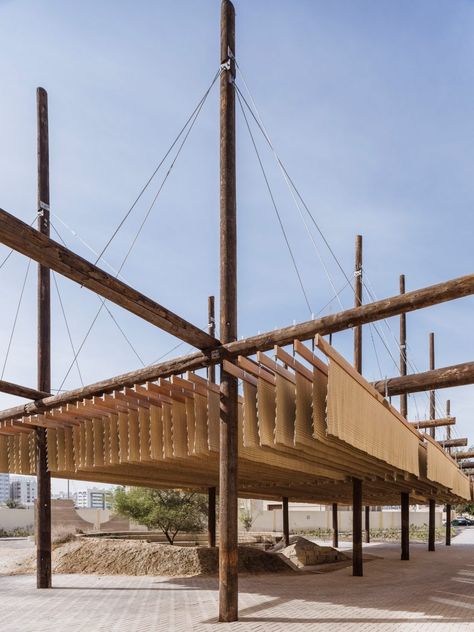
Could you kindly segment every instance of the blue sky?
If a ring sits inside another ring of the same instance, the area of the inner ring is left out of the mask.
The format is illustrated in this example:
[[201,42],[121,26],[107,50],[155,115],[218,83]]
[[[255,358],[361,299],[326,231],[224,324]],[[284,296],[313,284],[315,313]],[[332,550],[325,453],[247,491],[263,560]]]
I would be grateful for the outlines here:
[[[237,3],[237,59],[273,143],[347,274],[352,270],[354,235],[363,234],[365,277],[379,298],[397,293],[399,273],[406,273],[408,290],[472,272],[473,138],[473,53],[474,3],[470,1],[288,1],[242,0]],[[0,206],[30,223],[35,215],[36,182],[35,89],[40,84],[48,90],[50,103],[51,197],[54,224],[70,248],[91,260],[95,257],[83,244],[99,252],[210,83],[219,64],[219,2],[215,0],[74,2],[0,1],[0,74],[3,83],[0,104]],[[218,293],[218,92],[215,85],[122,272],[128,282],[199,326],[207,324],[207,295]],[[238,110],[239,336],[244,336],[310,318],[241,114]],[[419,371],[428,368],[428,332],[435,331],[438,366],[473,360],[474,345],[470,330],[473,298],[466,299],[408,315],[409,357]],[[331,286],[270,152],[255,131],[261,154],[314,314],[333,297]],[[102,311],[78,359],[85,384],[141,365],[106,312]],[[35,386],[35,266],[31,267],[3,379]],[[146,365],[176,345],[176,340],[113,306],[109,307]],[[0,360],[3,365],[27,261],[15,253],[0,271],[4,307],[0,312]],[[65,279],[57,278],[75,346],[80,344],[97,310],[98,298]],[[117,269],[162,180],[156,179],[104,256]],[[73,357],[53,286],[53,387],[59,388]],[[367,326],[364,330],[364,373],[370,380],[397,373],[395,365],[373,329],[378,362]],[[458,419],[457,434],[473,441],[471,387],[438,392],[440,414],[449,396]],[[315,230],[311,233],[337,290],[346,282]],[[390,319],[390,329],[381,324],[393,356],[397,358],[398,319]],[[352,335],[350,331],[334,337],[335,346],[350,359]],[[410,417],[427,415],[427,396],[411,398]],[[65,389],[81,385],[75,368],[65,381]],[[353,304],[348,287],[340,296],[344,308]],[[18,401],[2,394],[0,406],[10,406]],[[341,308],[335,300],[323,313]],[[175,353],[188,351],[184,344]]]

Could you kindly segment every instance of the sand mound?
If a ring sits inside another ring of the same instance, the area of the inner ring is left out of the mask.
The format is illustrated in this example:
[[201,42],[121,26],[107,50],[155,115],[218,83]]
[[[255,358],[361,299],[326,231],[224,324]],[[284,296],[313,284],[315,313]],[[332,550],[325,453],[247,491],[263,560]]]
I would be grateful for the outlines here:
[[349,559],[345,554],[330,546],[320,546],[301,536],[292,536],[290,539],[290,545],[286,548],[282,540],[270,550],[273,552],[278,552],[298,568],[336,562],[345,561]]
[[[76,541],[70,542],[53,550],[53,573],[73,573],[114,575],[190,576],[215,574],[218,570],[218,550],[202,547],[182,547],[148,542],[85,538],[80,538]],[[274,572],[289,572],[289,567],[278,556],[250,547],[239,547],[239,572],[257,573]],[[30,573],[35,571],[35,560],[31,558],[16,569],[16,573]]]

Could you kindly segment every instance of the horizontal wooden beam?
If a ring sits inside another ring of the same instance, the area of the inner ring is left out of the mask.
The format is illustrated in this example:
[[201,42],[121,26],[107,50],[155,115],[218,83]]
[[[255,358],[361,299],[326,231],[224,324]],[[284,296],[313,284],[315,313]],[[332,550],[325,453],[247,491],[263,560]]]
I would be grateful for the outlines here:
[[469,362],[461,364],[454,365],[409,375],[385,379],[372,383],[379,392],[387,396],[393,396],[403,394],[419,392],[465,385],[474,384],[474,362]]
[[451,456],[457,460],[469,459],[474,458],[474,451],[464,451],[466,452],[461,452],[453,453]]
[[63,246],[46,235],[41,233],[0,208],[0,242],[20,253],[61,274],[178,338],[201,350],[205,350],[218,346],[219,342],[208,334],[98,267]]
[[[214,349],[209,353],[196,352],[108,379],[32,403],[8,409],[0,413],[0,420],[14,419],[27,414],[34,414],[85,398],[101,394],[138,383],[143,383],[172,375],[200,369],[221,362],[224,358],[231,359],[240,355],[247,356],[272,349],[275,345],[284,346],[296,340],[308,340],[318,334],[325,335],[351,328],[356,325],[367,323],[474,294],[474,275],[466,275],[449,281],[353,308],[331,315],[233,342]],[[383,382],[379,392],[385,393],[385,382]]]
[[449,439],[442,441],[438,441],[438,442],[443,448],[454,447],[464,447],[468,445],[468,439],[466,438],[457,438],[455,439]]
[[470,460],[472,461],[466,461],[461,463],[460,465],[461,469],[474,469],[474,460]]
[[17,384],[2,380],[0,380],[0,392],[16,396],[34,400],[39,400],[49,396],[51,394],[31,388],[22,386]]
[[449,417],[443,418],[430,420],[418,421],[410,421],[409,423],[419,429],[423,429],[436,427],[440,427],[453,425],[457,422],[455,417]]

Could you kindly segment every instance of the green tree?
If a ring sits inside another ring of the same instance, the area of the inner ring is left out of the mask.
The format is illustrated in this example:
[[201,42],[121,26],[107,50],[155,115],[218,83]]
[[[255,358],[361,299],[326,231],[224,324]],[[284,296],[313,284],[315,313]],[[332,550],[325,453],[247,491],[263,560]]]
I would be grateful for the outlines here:
[[120,487],[114,491],[113,502],[114,508],[116,512],[152,529],[160,529],[166,537],[169,543],[173,544],[175,537],[180,531],[191,532],[203,531],[205,518],[207,514],[207,500],[203,495],[193,492],[185,492],[178,490],[162,490],[132,487],[128,489]]
[[21,503],[14,499],[8,499],[5,504],[8,508],[13,509],[25,509],[25,508]]

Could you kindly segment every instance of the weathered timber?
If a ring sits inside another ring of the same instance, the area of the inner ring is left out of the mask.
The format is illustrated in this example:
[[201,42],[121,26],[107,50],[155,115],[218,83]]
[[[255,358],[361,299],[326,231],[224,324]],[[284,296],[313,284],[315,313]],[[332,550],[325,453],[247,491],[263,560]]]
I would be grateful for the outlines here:
[[[51,534],[51,477],[48,467],[47,444],[47,430],[43,428],[36,428],[37,478],[36,525],[36,551],[37,563],[36,567],[37,589],[48,589],[52,587]],[[33,234],[48,240],[50,231],[49,147],[48,116],[48,100],[46,91],[42,88],[37,88],[37,192],[38,230],[28,227]],[[38,391],[49,393],[51,389],[51,309],[50,286],[50,271],[48,267],[40,264],[38,268],[37,304],[37,363]]]
[[446,515],[445,536],[445,542],[446,546],[450,546],[451,544],[451,505],[447,503],[446,508]]
[[474,361],[464,363],[399,377],[394,377],[374,382],[373,385],[380,393],[389,396],[393,396],[405,393],[412,393],[426,391],[430,390],[434,388],[439,389],[465,385],[474,384]]
[[429,514],[428,537],[428,551],[435,551],[435,509],[436,507],[434,499],[429,499]]
[[[357,234],[355,244],[355,268],[354,272],[355,276],[354,291],[354,299],[355,307],[362,306],[362,276],[363,272],[362,265],[362,236]],[[357,325],[354,329],[354,365],[356,370],[360,373],[362,373],[362,325]]]
[[288,497],[282,497],[282,508],[283,530],[283,537],[285,546],[289,546],[290,544],[289,517],[289,506]]
[[41,391],[6,381],[0,379],[0,392],[24,398],[29,399],[37,400],[45,398],[50,396],[50,392]]
[[50,238],[47,234],[37,231],[0,208],[0,242],[34,260],[46,268],[54,270],[156,326],[201,350],[205,350],[218,346],[219,342],[208,334],[126,284]]
[[[208,296],[208,332],[211,337],[215,338],[215,296]],[[211,364],[208,368],[208,373],[207,371],[208,378],[211,382],[215,383],[216,376],[215,371],[215,365]]]
[[208,490],[208,543],[209,547],[216,547],[216,487],[209,487]]
[[[236,197],[235,97],[234,84],[236,71],[235,60],[235,10],[230,0],[223,0],[221,6],[221,40],[220,61],[222,70],[220,78],[220,337],[223,344],[234,342],[237,337],[237,242]],[[238,455],[238,380],[221,366],[220,405],[219,497],[220,518],[219,525],[219,622],[231,622],[238,620],[238,473],[237,469]]]
[[468,445],[468,439],[466,438],[455,438],[457,439],[453,439],[441,441],[437,442],[444,448],[457,447],[464,447]]
[[[100,381],[82,388],[76,389],[32,403],[8,409],[0,413],[0,420],[14,419],[25,414],[33,414],[47,410],[94,395],[100,395],[122,387],[154,380],[158,378],[200,369],[221,362],[224,357],[233,358],[239,355],[249,356],[259,351],[268,351],[276,345],[283,346],[290,344],[295,340],[308,340],[317,334],[324,335],[348,329],[360,323],[372,322],[411,311],[474,294],[474,275],[468,275],[436,285],[392,297],[310,321],[225,344],[212,350],[211,354],[198,352],[179,357]],[[474,361],[422,373],[393,378],[375,383],[377,390],[384,394],[386,382],[389,395],[462,385],[474,383]]]
[[352,508],[353,516],[352,515],[353,523],[353,554],[352,558],[353,576],[363,576],[362,536],[362,480],[353,477],[353,504]]
[[436,427],[440,427],[453,425],[457,422],[455,417],[451,417],[447,418],[433,419],[421,421],[410,421],[410,423],[419,429],[424,429]]
[[365,508],[365,539],[366,543],[370,543],[370,506],[366,505]]
[[464,451],[466,452],[461,452],[453,453],[452,456],[457,460],[469,459],[474,458],[474,451]]
[[[450,402],[449,398],[446,402],[446,417],[451,417],[451,409]],[[451,427],[447,425],[446,439],[451,439]],[[449,448],[447,453],[451,454],[451,449]]]
[[409,560],[409,493],[405,492],[401,492],[401,560],[405,561]]
[[337,503],[333,503],[332,506],[332,520],[333,542],[333,547],[338,549],[338,507]]
[[[430,370],[435,370],[435,349],[434,334],[432,331],[429,335],[429,342]],[[430,404],[429,411],[430,419],[434,420],[436,416],[436,394],[434,389],[430,390],[429,397]],[[435,438],[435,426],[429,426],[431,438]]]
[[460,463],[461,470],[462,469],[474,469],[474,460],[470,461],[464,461]]
[[[404,312],[400,316],[400,337],[399,341],[400,349],[400,376],[406,376],[407,372],[407,355],[406,332],[406,316]],[[407,418],[408,412],[408,403],[407,394],[403,393],[400,396],[400,412],[403,417]],[[405,294],[405,275],[401,274],[399,280],[400,294]]]

